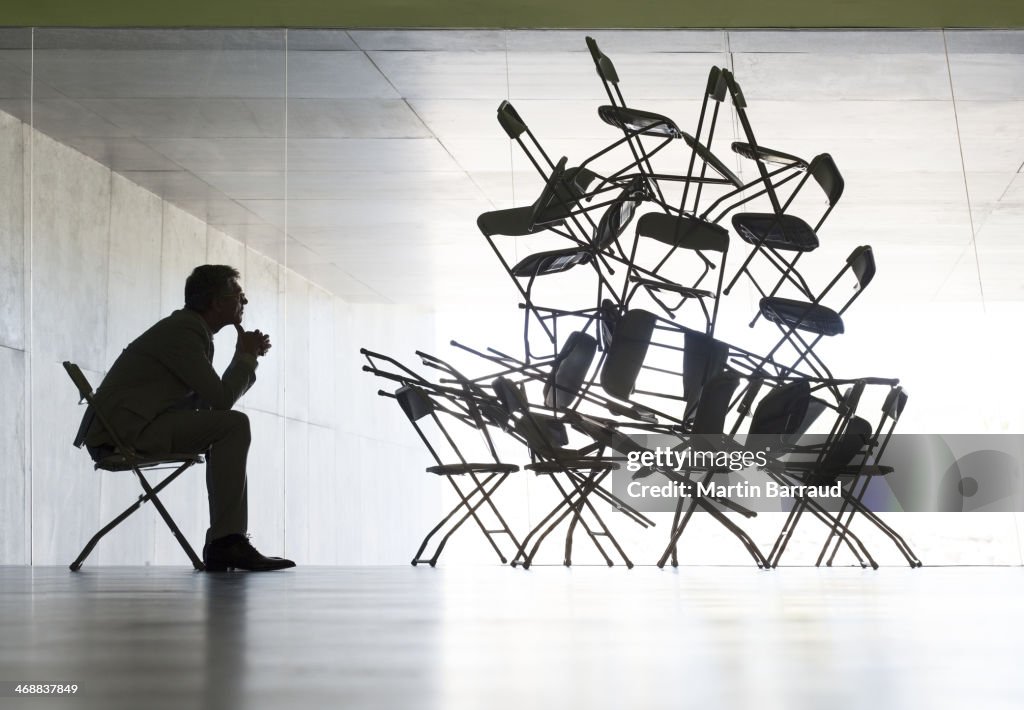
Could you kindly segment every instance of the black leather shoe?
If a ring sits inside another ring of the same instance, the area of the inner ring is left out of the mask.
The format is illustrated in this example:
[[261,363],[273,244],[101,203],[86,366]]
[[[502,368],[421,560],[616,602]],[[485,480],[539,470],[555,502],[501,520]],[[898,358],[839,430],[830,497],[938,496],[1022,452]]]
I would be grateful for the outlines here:
[[221,572],[233,569],[252,571],[270,571],[290,568],[296,566],[293,561],[277,557],[267,557],[258,552],[251,544],[247,536],[239,534],[234,534],[213,541],[204,546],[203,557],[207,572]]

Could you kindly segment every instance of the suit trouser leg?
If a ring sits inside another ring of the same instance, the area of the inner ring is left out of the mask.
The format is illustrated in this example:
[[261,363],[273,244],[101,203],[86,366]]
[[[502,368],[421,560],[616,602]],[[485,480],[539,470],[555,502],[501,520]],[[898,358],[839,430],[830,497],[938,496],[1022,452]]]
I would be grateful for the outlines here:
[[206,537],[207,542],[232,534],[243,534],[247,532],[247,504],[246,463],[251,437],[248,417],[244,413],[232,410],[222,411],[203,410],[193,411],[184,410],[165,413],[152,421],[138,436],[135,443],[137,449],[148,454],[177,453],[205,453],[207,457],[206,472],[210,519],[210,525]]

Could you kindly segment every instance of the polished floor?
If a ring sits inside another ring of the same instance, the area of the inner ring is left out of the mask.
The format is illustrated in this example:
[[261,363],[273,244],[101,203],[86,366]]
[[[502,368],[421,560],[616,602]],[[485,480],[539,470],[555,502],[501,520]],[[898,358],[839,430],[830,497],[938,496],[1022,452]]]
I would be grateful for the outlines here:
[[[1024,705],[1024,677],[1019,671],[1024,649],[1024,571],[1020,568],[831,569],[793,568],[766,573],[744,568],[690,567],[676,571],[546,567],[525,571],[502,568],[301,568],[287,573],[203,575],[172,567],[88,568],[76,575],[59,568],[0,567],[0,708],[378,708],[394,710],[480,708],[809,708],[1018,708]],[[16,699],[13,682],[76,683],[80,689],[75,697]]]

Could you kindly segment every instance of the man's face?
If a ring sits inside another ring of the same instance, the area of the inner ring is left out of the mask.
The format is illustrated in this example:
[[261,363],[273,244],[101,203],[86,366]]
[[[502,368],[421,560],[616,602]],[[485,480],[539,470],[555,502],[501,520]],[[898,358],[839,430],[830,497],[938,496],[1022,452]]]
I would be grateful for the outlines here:
[[229,283],[228,289],[226,294],[219,296],[215,299],[215,308],[222,322],[226,325],[234,324],[240,325],[247,300],[237,280],[232,279]]

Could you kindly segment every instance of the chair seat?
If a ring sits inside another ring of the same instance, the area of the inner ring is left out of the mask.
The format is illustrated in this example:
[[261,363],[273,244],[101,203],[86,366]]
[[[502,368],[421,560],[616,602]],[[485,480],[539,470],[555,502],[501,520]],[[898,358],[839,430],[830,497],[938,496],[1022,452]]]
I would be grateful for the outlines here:
[[537,204],[544,198],[544,194],[532,205],[486,212],[480,215],[477,220],[478,229],[486,236],[502,235],[507,236],[524,236],[541,230],[558,226],[563,223],[573,208],[586,194],[587,189],[599,176],[585,168],[571,168],[565,171],[554,190],[546,200],[544,205]]
[[559,461],[547,461],[528,464],[525,468],[538,474],[553,474],[563,472],[567,469],[576,470],[615,470],[621,467],[620,461],[612,459],[588,458],[566,458]]
[[762,146],[757,146],[756,149],[746,142],[734,142],[731,147],[733,151],[743,157],[753,160],[760,160],[767,163],[786,165],[790,165],[802,169],[806,169],[808,165],[806,161],[796,156]]
[[666,116],[659,114],[630,108],[607,105],[599,106],[598,113],[599,117],[606,123],[622,130],[629,131],[637,131],[644,135],[652,135],[675,139],[680,138],[682,133],[676,124]]
[[715,298],[715,294],[709,291],[651,279],[634,278],[630,279],[641,286],[657,290],[662,290],[671,292],[687,298]]
[[733,216],[732,221],[734,228],[741,239],[750,244],[755,245],[762,243],[777,250],[807,252],[812,251],[819,246],[819,240],[813,229],[801,219],[793,215],[777,215],[773,213],[741,213]]
[[554,251],[540,252],[526,257],[512,267],[512,274],[517,277],[527,278],[564,272],[579,264],[587,263],[591,256],[589,252],[579,247]]
[[504,464],[492,462],[490,463],[475,463],[453,464],[434,466],[427,468],[426,471],[438,475],[461,475],[469,473],[512,473],[518,471],[519,467],[513,464]]
[[98,470],[115,471],[128,471],[135,467],[142,469],[163,465],[179,465],[189,462],[196,464],[203,463],[203,456],[196,454],[176,454],[170,453],[157,456],[149,456],[141,455],[129,458],[115,453],[104,457],[95,462],[94,468]]
[[741,188],[743,184],[742,180],[720,160],[717,156],[712,153],[710,149],[688,134],[683,133],[682,136],[687,145],[707,164],[713,168],[721,177],[737,188]]
[[478,229],[486,236],[500,235],[511,236],[523,236],[533,233],[533,205],[528,206],[491,211],[482,213],[477,220]]
[[796,327],[796,329],[826,336],[838,335],[844,333],[844,325],[841,317],[834,311],[822,305],[813,305],[808,302],[777,297],[767,297],[760,300],[760,313],[768,320],[784,327]]
[[672,215],[660,212],[653,212],[642,215],[637,224],[637,233],[641,236],[653,239],[671,246],[694,250],[704,250],[726,252],[729,244],[729,235],[727,230],[719,225],[687,215]]

